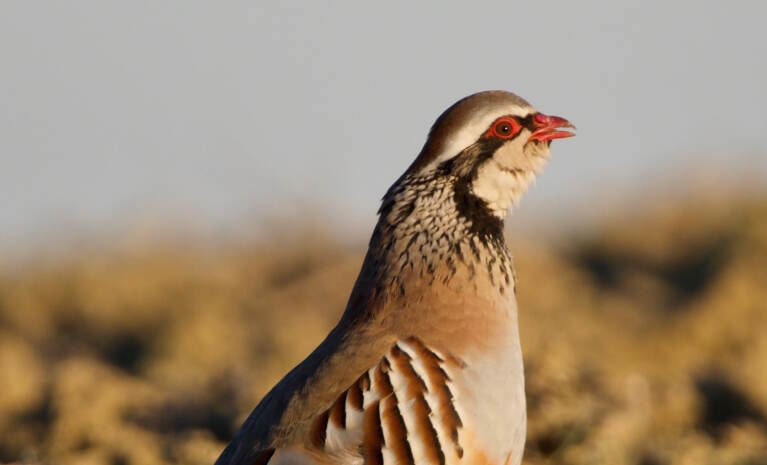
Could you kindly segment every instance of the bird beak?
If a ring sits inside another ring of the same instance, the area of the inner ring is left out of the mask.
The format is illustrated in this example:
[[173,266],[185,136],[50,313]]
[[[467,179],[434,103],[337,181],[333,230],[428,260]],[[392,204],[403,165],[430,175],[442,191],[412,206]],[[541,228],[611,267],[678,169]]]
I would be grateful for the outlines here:
[[576,136],[573,132],[562,130],[560,128],[570,128],[575,129],[575,126],[567,120],[558,116],[551,116],[540,113],[536,113],[533,118],[533,122],[535,129],[529,138],[527,142],[538,141],[550,141],[556,139],[566,138]]

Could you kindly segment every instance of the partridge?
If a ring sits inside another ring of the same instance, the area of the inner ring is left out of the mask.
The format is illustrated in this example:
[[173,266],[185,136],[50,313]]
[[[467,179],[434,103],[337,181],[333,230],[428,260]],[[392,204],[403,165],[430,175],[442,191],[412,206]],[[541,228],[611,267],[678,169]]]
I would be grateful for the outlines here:
[[340,321],[317,348],[277,384],[258,404],[217,460],[216,465],[338,464],[395,465],[518,465],[522,458],[526,429],[526,410],[522,353],[518,328],[514,265],[504,239],[504,218],[549,160],[551,140],[575,135],[563,128],[575,128],[566,119],[537,112],[526,100],[506,91],[484,91],[459,100],[437,118],[418,157],[385,194],[362,267]]

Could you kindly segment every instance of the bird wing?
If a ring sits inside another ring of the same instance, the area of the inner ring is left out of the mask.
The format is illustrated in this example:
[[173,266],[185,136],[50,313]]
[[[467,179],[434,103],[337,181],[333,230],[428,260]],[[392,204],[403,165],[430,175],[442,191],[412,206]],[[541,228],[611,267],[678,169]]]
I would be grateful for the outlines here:
[[[378,359],[319,408],[305,408],[314,401],[302,399],[305,393],[297,392],[288,401],[279,421],[260,421],[268,418],[275,406],[286,402],[284,389],[277,389],[285,380],[269,393],[253,412],[236,437],[219,458],[215,465],[268,464],[282,463],[278,458],[290,456],[292,463],[362,463],[376,465],[399,463],[428,463],[445,465],[464,455],[457,435],[462,422],[454,402],[451,378],[462,366],[458,360],[429,347],[420,340],[411,337],[391,343]],[[286,376],[286,380],[301,375],[299,366]],[[302,415],[301,407],[312,412],[308,415]]]

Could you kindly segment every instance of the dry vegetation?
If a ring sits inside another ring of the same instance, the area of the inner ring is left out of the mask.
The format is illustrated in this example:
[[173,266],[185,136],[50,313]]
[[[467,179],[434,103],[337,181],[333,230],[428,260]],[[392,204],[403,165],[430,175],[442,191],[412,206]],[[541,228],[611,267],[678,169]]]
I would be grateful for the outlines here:
[[[211,464],[234,430],[267,389],[321,339],[342,309],[361,260],[362,248],[343,246],[326,236],[310,233],[289,241],[207,247],[172,244],[114,248],[57,262],[38,260],[5,270],[0,277],[0,462],[37,462],[67,465]],[[702,201],[624,218],[558,244],[534,244],[510,238],[518,267],[523,343],[526,355],[530,423],[525,464],[767,464],[767,199],[718,208]]]

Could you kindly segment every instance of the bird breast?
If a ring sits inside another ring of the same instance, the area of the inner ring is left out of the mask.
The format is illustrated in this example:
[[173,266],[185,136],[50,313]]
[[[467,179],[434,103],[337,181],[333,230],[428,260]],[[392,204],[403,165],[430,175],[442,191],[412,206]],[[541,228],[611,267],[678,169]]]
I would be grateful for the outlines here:
[[475,350],[462,350],[459,357],[447,348],[412,336],[397,341],[376,366],[362,374],[318,419],[312,429],[312,446],[337,459],[337,463],[363,463],[373,465],[411,464],[418,465],[486,464],[501,465],[518,463],[524,446],[525,410],[521,351],[515,321],[510,321],[505,336],[493,354],[478,346]]

